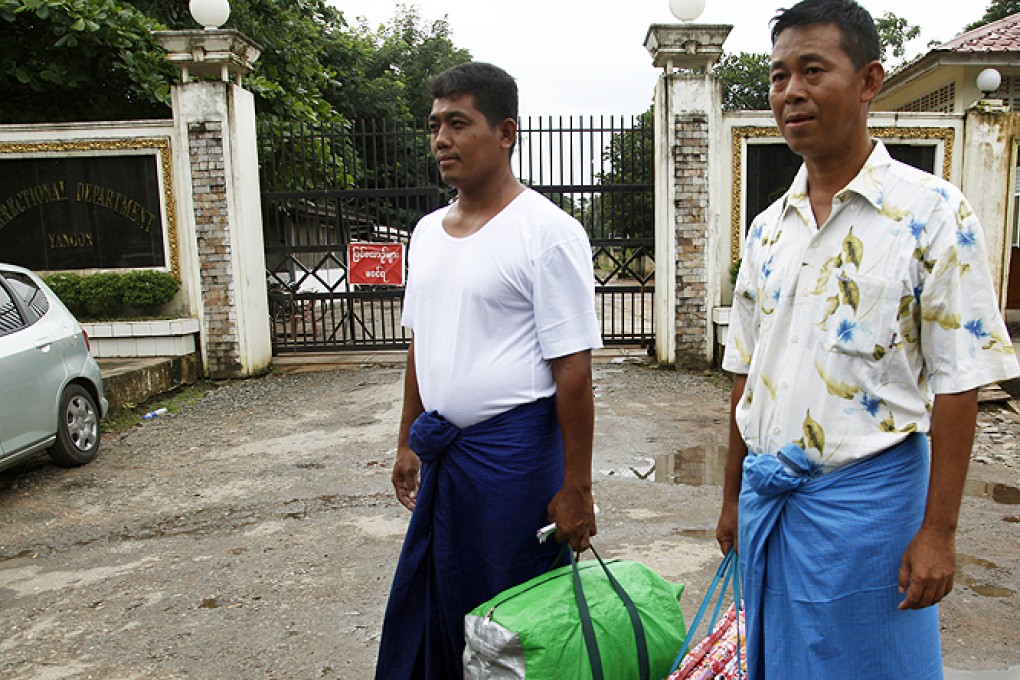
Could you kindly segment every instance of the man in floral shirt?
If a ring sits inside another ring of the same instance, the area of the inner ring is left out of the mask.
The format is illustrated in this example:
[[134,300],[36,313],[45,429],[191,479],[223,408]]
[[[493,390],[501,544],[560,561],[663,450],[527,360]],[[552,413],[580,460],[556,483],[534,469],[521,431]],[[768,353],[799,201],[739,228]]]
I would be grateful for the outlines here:
[[788,192],[753,221],[735,288],[732,319],[723,367],[735,374],[729,458],[717,535],[722,551],[739,548],[746,596],[749,678],[942,678],[937,603],[952,590],[955,567],[955,532],[975,427],[978,387],[1020,375],[992,285],[981,227],[968,202],[953,185],[893,160],[867,130],[868,106],[884,83],[878,36],[871,16],[852,0],[805,0],[773,19],[770,102],[780,133],[804,163]]

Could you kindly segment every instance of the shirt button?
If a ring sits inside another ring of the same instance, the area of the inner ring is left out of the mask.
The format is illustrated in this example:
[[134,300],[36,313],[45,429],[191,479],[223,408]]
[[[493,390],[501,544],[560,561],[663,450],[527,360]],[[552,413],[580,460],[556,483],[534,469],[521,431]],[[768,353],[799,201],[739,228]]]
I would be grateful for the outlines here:
[[789,386],[789,382],[784,380],[782,383],[782,387],[784,388],[788,388]]
[[818,241],[812,241],[809,248],[816,249],[820,246],[819,245]]
[[777,428],[774,428],[773,432],[775,435],[779,435],[781,432],[781,428],[779,427],[775,427]]
[[796,335],[791,338],[791,342],[795,344],[799,342],[799,336],[796,336]]

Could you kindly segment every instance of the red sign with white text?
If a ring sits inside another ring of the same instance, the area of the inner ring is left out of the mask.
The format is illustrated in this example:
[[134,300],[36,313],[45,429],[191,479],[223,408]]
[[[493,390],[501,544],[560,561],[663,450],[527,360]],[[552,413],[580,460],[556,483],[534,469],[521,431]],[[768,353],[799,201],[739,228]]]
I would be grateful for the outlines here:
[[353,242],[348,244],[348,276],[350,284],[363,285],[404,285],[404,245],[388,243],[363,243]]

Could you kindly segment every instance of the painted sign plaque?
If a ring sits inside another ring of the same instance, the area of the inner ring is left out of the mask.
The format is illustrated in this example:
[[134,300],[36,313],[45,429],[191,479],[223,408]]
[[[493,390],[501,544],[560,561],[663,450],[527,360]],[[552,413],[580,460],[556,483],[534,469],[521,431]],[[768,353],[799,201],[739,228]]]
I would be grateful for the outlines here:
[[389,243],[367,243],[353,242],[348,244],[348,279],[351,284],[360,285],[393,285],[398,286],[404,284],[404,245]]
[[156,155],[120,155],[0,158],[0,259],[36,270],[54,271],[63,270],[163,267],[166,263],[162,209]]

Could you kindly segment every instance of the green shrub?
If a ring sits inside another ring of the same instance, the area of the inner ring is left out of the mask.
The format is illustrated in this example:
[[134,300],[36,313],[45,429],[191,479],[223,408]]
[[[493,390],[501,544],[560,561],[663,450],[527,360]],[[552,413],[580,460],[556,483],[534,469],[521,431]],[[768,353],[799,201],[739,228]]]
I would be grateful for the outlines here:
[[77,317],[83,316],[86,312],[85,298],[82,287],[83,277],[75,273],[67,272],[62,272],[43,277],[46,283],[69,310],[73,314]]
[[101,319],[110,319],[116,317],[122,308],[124,301],[124,293],[123,276],[115,272],[101,272],[85,276],[82,280],[82,292],[89,314]]
[[730,275],[731,285],[735,287],[737,279],[742,258],[738,258],[735,262],[731,264],[730,269]]
[[161,307],[169,302],[180,289],[180,283],[172,274],[163,271],[149,270],[140,270],[123,273],[123,299],[126,304],[148,314],[153,314]]

